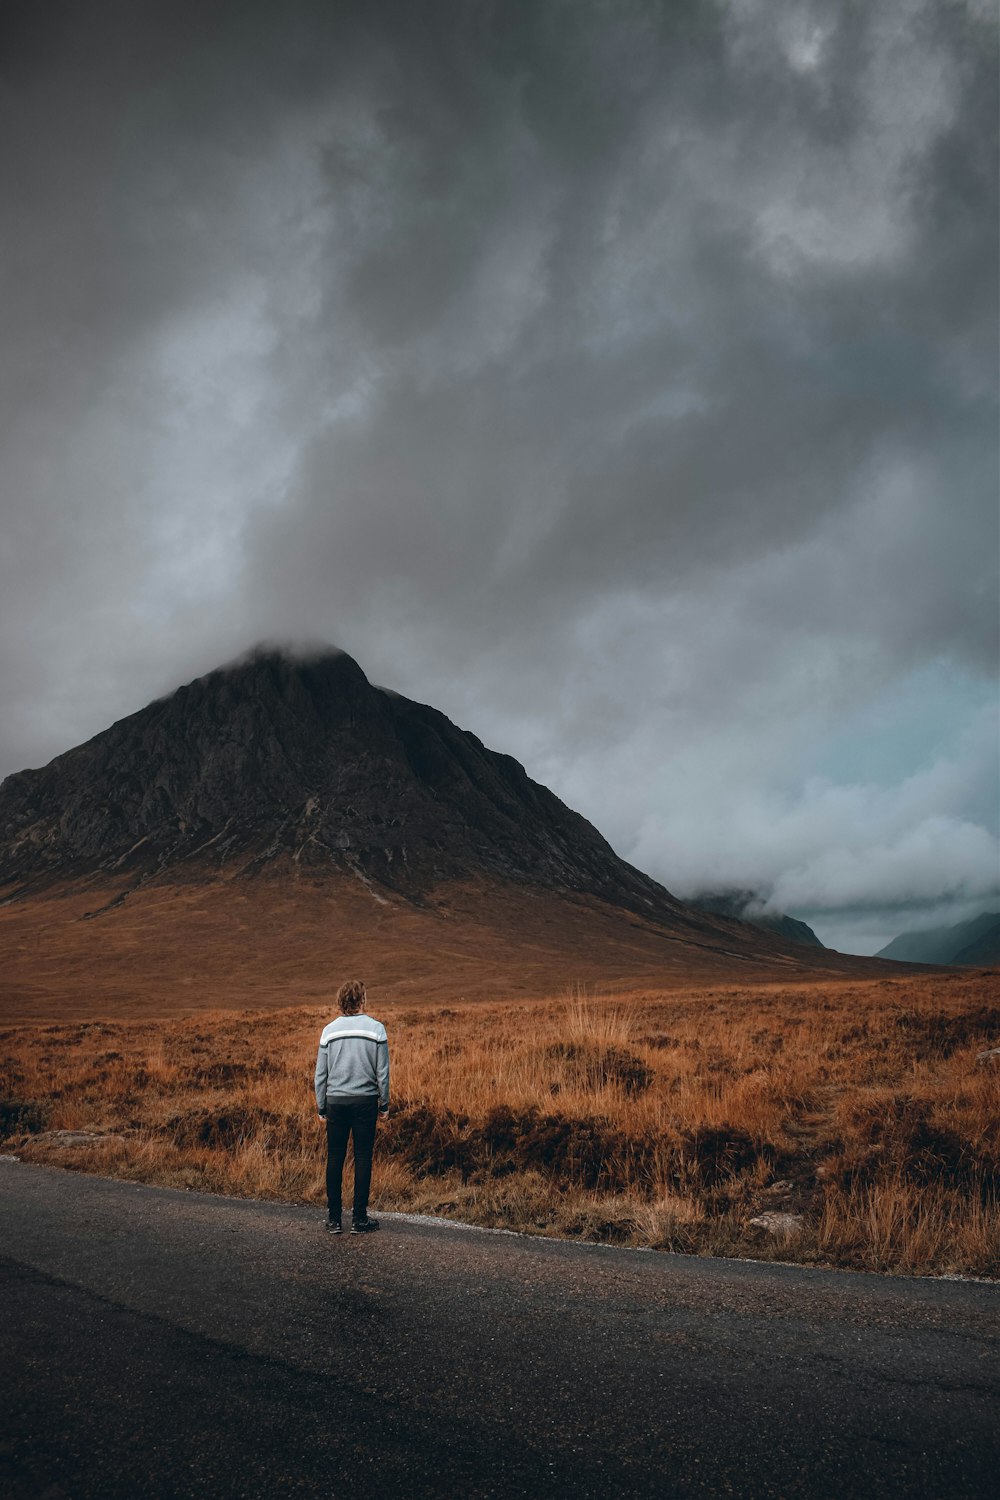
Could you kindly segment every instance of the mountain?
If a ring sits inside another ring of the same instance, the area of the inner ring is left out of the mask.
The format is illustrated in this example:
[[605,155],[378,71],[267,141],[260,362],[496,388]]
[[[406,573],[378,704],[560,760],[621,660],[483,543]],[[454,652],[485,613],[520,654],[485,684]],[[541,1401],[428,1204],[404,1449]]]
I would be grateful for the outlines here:
[[776,933],[794,942],[821,948],[825,947],[815,933],[805,922],[783,913],[774,913],[758,910],[762,904],[759,894],[750,890],[733,889],[724,891],[702,893],[696,896],[687,898],[687,904],[697,910],[716,913],[746,922]]
[[564,993],[575,983],[602,986],[871,970],[872,962],[808,948],[788,935],[688,905],[620,858],[595,828],[527,774],[514,758],[489,749],[434,708],[373,685],[352,657],[331,649],[305,656],[263,649],[177,689],[40,768],[11,775],[0,787],[0,952],[4,1019],[65,1013],[102,1015],[325,1001],[345,973],[361,973],[387,993],[422,998]]
[[0,787],[0,882],[28,892],[53,875],[175,873],[193,860],[218,868],[238,866],[244,874],[285,857],[304,867],[359,875],[414,899],[447,879],[474,872],[594,896],[635,911],[669,911],[682,918],[685,909],[658,884],[620,859],[592,825],[529,777],[514,758],[493,752],[434,709],[372,685],[354,659],[339,651],[299,660],[277,652],[257,652],[233,666],[218,670],[135,713],[43,768],[12,775]]
[[896,937],[875,956],[900,961],[976,967],[1000,964],[1000,913],[981,913],[975,918],[949,927],[906,932]]

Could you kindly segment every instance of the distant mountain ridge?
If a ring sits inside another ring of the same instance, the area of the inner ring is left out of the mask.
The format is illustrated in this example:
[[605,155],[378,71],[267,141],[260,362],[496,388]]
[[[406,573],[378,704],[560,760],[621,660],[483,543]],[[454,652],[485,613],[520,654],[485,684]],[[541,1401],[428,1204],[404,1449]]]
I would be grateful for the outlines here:
[[900,961],[974,967],[1000,964],[1000,912],[986,913],[950,927],[911,931],[899,935],[874,956]]
[[779,934],[791,941],[821,948],[826,947],[807,923],[783,913],[774,913],[754,910],[760,903],[760,895],[752,890],[733,889],[721,891],[700,893],[696,896],[687,898],[687,904],[697,909],[737,919]]

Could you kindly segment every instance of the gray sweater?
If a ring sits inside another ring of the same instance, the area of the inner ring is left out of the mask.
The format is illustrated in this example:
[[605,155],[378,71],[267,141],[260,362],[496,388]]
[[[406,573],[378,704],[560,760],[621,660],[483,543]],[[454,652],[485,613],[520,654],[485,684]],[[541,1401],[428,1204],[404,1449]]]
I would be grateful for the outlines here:
[[387,1036],[383,1024],[365,1013],[338,1017],[324,1028],[320,1038],[314,1081],[318,1113],[324,1114],[328,1100],[353,1100],[377,1097],[381,1110],[387,1109],[389,1100],[389,1060]]

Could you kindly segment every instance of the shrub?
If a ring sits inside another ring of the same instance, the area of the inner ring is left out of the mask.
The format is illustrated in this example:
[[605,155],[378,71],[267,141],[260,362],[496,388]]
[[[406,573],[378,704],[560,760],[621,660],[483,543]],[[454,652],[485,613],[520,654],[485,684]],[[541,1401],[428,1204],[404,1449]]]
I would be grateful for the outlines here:
[[698,1127],[681,1135],[672,1146],[668,1173],[679,1188],[711,1188],[755,1166],[762,1156],[772,1167],[778,1154],[769,1144],[760,1144],[744,1129],[725,1123],[718,1126]]
[[564,1062],[568,1074],[573,1083],[588,1090],[595,1090],[609,1085],[621,1087],[627,1095],[634,1096],[645,1092],[654,1080],[655,1073],[642,1059],[624,1049],[614,1045],[590,1045],[578,1043],[559,1043],[547,1048],[546,1057]]
[[932,1120],[932,1102],[908,1094],[892,1092],[857,1101],[845,1111],[852,1144],[826,1164],[825,1177],[843,1190],[893,1179],[923,1188],[937,1184],[965,1188],[987,1198],[1000,1192],[1000,1163],[995,1145],[986,1139],[974,1140]]
[[895,1029],[903,1038],[917,1060],[922,1061],[938,1056],[948,1058],[962,1046],[983,1045],[1000,1032],[1000,1007],[979,1005],[957,1015],[941,1011],[926,1013],[902,1011],[895,1016]]
[[525,1170],[535,1170],[558,1186],[616,1191],[649,1185],[655,1158],[655,1142],[649,1137],[631,1136],[614,1129],[607,1121],[541,1112],[535,1107],[517,1110],[505,1105],[493,1107],[480,1122],[424,1102],[399,1105],[384,1129],[385,1149],[425,1175],[438,1175],[457,1168],[464,1179],[498,1177]]
[[33,1100],[26,1100],[13,1097],[0,1098],[0,1138],[16,1135],[38,1133],[45,1128],[48,1112],[46,1107]]
[[297,1116],[283,1116],[263,1109],[234,1105],[212,1110],[206,1109],[190,1111],[167,1122],[165,1129],[178,1147],[206,1147],[230,1151],[253,1140],[274,1148],[295,1145],[301,1138],[301,1122]]

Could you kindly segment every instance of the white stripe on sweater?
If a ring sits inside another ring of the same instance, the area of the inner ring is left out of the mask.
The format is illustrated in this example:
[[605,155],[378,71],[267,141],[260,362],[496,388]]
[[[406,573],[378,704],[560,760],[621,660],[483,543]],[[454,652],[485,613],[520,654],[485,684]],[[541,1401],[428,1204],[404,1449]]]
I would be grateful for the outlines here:
[[335,1029],[337,1023],[331,1023],[324,1031],[320,1040],[320,1045],[325,1045],[331,1041],[343,1038],[363,1038],[377,1042],[382,1042],[388,1039],[378,1031],[358,1028],[354,1029]]

